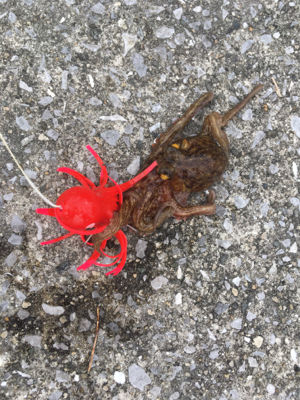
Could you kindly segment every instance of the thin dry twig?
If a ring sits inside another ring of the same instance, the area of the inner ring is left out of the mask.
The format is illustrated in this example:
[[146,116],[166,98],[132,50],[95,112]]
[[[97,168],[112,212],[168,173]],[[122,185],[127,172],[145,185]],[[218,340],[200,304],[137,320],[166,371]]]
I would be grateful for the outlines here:
[[93,347],[92,349],[91,358],[89,363],[88,370],[87,372],[89,373],[91,368],[94,355],[96,345],[97,341],[98,334],[99,330],[99,306],[97,309],[97,320],[95,336]]
[[280,97],[282,97],[280,90],[273,76],[272,79],[272,80],[275,86],[275,90],[276,94]]

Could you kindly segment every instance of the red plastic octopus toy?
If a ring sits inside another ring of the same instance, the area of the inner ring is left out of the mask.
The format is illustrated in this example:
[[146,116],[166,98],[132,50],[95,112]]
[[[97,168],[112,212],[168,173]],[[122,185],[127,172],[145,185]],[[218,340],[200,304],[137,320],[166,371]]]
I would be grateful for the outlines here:
[[[158,164],[154,161],[147,169],[131,180],[119,186],[108,174],[106,167],[97,153],[89,146],[86,147],[95,157],[101,168],[100,184],[97,188],[94,183],[85,176],[74,170],[66,167],[58,168],[57,171],[68,173],[78,180],[83,185],[73,187],[68,189],[59,196],[56,203],[59,207],[55,208],[40,208],[36,209],[37,213],[55,217],[57,220],[69,233],[58,238],[40,243],[43,245],[51,244],[65,239],[75,234],[79,234],[82,240],[89,245],[94,244],[86,241],[85,236],[93,235],[102,232],[109,224],[114,212],[118,212],[121,207],[123,200],[123,192],[127,190],[133,186],[153,169]],[[121,271],[125,264],[127,255],[127,238],[120,229],[114,236],[117,238],[121,246],[121,251],[118,255],[112,256],[105,253],[104,250],[108,239],[103,241],[100,248],[101,253],[95,250],[90,258],[77,269],[82,270],[89,268],[92,264],[103,267],[110,267],[118,263],[118,266],[105,275],[111,274],[116,275]],[[117,259],[109,264],[102,264],[95,261],[102,255]],[[106,187],[109,178],[115,186]]]

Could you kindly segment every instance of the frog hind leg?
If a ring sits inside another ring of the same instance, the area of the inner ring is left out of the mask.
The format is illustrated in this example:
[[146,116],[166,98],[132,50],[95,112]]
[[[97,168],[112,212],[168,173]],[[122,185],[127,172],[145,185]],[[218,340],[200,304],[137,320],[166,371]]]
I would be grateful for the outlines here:
[[227,158],[229,158],[229,141],[227,136],[224,130],[222,130],[222,127],[226,126],[230,119],[232,119],[241,109],[245,107],[250,100],[263,88],[263,85],[258,85],[237,105],[222,116],[222,115],[216,112],[211,113],[205,118],[202,129],[199,135],[205,135],[207,134],[213,137],[218,143],[223,150]]
[[185,206],[180,205],[174,198],[167,202],[163,204],[158,210],[155,216],[153,226],[154,229],[160,225],[168,218],[173,215],[177,219],[182,219],[186,220],[189,217],[199,215],[208,215],[215,214],[216,210],[215,199],[215,194],[214,190],[210,190],[207,198],[207,202],[205,205]]
[[146,168],[162,154],[166,146],[170,144],[170,143],[176,135],[181,132],[190,120],[203,108],[213,99],[213,93],[207,92],[201,96],[198,100],[191,105],[181,118],[176,121],[169,129],[158,138],[155,146],[149,156],[145,161],[140,171],[142,171]]

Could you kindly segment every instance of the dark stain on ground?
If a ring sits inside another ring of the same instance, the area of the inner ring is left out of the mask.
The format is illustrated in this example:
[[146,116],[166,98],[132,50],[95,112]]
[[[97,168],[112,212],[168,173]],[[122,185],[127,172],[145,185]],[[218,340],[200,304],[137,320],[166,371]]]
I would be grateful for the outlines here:
[[[16,314],[8,318],[5,322],[7,331],[12,334],[16,333],[20,336],[31,335],[42,335],[42,348],[45,343],[49,352],[63,352],[52,347],[55,342],[68,344],[68,340],[64,337],[67,328],[67,335],[72,334],[89,336],[95,333],[96,319],[90,318],[88,310],[96,316],[98,306],[100,311],[100,319],[99,328],[105,331],[107,336],[111,338],[119,334],[119,342],[126,342],[134,339],[144,333],[144,328],[137,319],[134,311],[137,306],[145,303],[153,291],[149,282],[153,279],[152,270],[143,268],[137,262],[128,262],[127,267],[127,279],[122,274],[115,277],[108,277],[100,282],[98,277],[90,276],[88,280],[72,282],[67,286],[48,286],[36,292],[31,292],[26,298],[26,303],[30,303],[29,309],[30,317],[22,320]],[[54,306],[62,306],[65,311],[61,316],[52,316],[43,312],[42,303]],[[88,319],[93,324],[87,332],[78,332],[79,326],[82,319]],[[76,313],[76,322],[70,323],[70,317],[71,313]],[[117,301],[113,295],[118,293],[122,295],[122,299]],[[127,312],[126,317],[119,313],[121,307]],[[133,305],[128,305],[128,296],[132,296]],[[92,293],[98,291],[100,297],[93,298]],[[110,324],[118,317],[121,321],[116,324]],[[23,349],[32,349],[30,345],[24,344]],[[146,283],[143,279],[145,272],[148,276]],[[62,322],[61,317],[66,317]]]

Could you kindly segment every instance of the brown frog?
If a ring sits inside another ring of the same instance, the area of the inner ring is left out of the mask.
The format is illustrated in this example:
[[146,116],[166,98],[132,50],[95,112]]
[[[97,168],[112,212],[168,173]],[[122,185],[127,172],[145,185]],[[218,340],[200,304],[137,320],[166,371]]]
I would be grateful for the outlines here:
[[124,200],[120,210],[115,213],[106,229],[101,233],[93,235],[92,239],[95,249],[99,251],[101,243],[106,239],[112,237],[123,225],[129,225],[141,235],[147,234],[152,232],[167,219],[172,216],[178,219],[185,219],[190,216],[214,214],[216,209],[215,202],[215,194],[213,190],[209,191],[206,204],[193,206],[186,204],[189,194],[207,189],[216,181],[222,179],[222,174],[228,165],[229,155],[229,141],[223,128],[234,115],[238,112],[262,89],[263,85],[258,85],[253,91],[246,96],[244,100],[224,115],[214,112],[205,117],[201,132],[196,136],[185,138],[174,138],[181,133],[188,122],[206,105],[213,99],[213,93],[206,93],[190,106],[181,119],[177,121],[162,135],[158,139],[151,153],[142,166],[141,171],[148,167],[153,161],[157,161],[158,166],[147,175],[132,188],[124,193]]

